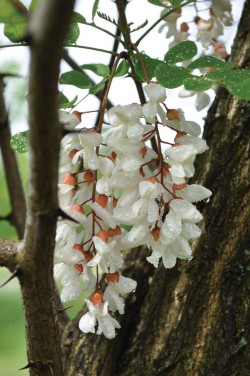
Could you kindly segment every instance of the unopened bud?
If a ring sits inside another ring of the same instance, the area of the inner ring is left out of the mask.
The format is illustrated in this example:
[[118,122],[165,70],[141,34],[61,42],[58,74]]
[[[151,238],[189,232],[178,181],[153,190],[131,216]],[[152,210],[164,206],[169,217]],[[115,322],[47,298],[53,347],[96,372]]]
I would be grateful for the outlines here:
[[98,236],[103,242],[107,243],[109,239],[109,236],[107,232],[103,230],[101,231],[97,234],[97,238]]
[[73,158],[78,151],[77,149],[72,149],[68,155],[70,159],[74,159]]
[[160,236],[160,229],[157,225],[153,228],[155,229],[152,229],[151,234],[156,242],[159,238]]
[[121,234],[121,228],[118,226],[117,225],[115,229],[108,228],[110,229],[107,230],[107,234],[110,236],[108,237],[112,237],[117,236]]
[[117,272],[113,273],[109,273],[106,275],[106,279],[108,283],[115,283],[119,282],[120,276],[121,275]]
[[83,268],[82,264],[75,264],[74,266],[76,270],[78,270],[81,274],[83,272]]
[[76,116],[79,120],[81,123],[81,117],[82,113],[77,111],[73,111],[72,114]]
[[97,291],[93,293],[90,297],[90,301],[95,305],[99,305],[103,303],[103,296],[101,292],[99,291]]
[[74,186],[77,185],[77,181],[74,175],[70,173],[66,173],[63,178],[63,184],[66,184]]
[[104,208],[106,208],[108,203],[108,196],[104,195],[105,194],[101,194],[95,198],[95,202],[99,204],[98,205]]
[[180,190],[186,188],[187,184],[186,183],[180,184],[176,184],[174,183],[172,187],[174,191],[175,190]]
[[179,114],[178,110],[174,109],[168,109],[167,112],[167,116],[166,114],[167,119],[171,121],[174,120],[179,120]]
[[71,210],[76,213],[85,214],[84,210],[81,205],[76,204],[76,205],[73,206]]
[[181,23],[180,27],[180,31],[183,32],[187,32],[189,29],[189,27],[187,23],[186,22],[182,22],[184,23]]
[[77,250],[81,252],[85,251],[84,250],[83,247],[79,244],[74,244],[73,249]]
[[92,182],[94,178],[93,175],[93,173],[89,171],[85,172],[83,177],[83,181],[88,182]]

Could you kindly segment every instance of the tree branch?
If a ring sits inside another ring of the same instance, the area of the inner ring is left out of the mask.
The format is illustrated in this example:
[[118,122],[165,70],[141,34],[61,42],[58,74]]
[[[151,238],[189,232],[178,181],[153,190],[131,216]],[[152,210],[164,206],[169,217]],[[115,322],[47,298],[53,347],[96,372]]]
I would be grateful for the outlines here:
[[57,186],[61,130],[59,125],[57,108],[58,102],[58,89],[59,67],[63,49],[63,45],[70,22],[74,4],[74,0],[63,1],[59,0],[45,0],[40,2],[36,11],[32,15],[30,25],[31,47],[31,59],[29,89],[30,100],[29,107],[30,139],[30,157],[29,180],[28,210],[25,233],[24,243],[17,256],[18,260],[18,265],[21,271],[19,279],[21,286],[25,311],[27,344],[28,348],[28,363],[33,365],[30,369],[30,375],[35,376],[42,374],[39,365],[43,365],[43,376],[63,376],[57,309],[54,300],[53,261],[58,202],[57,197]]
[[26,206],[24,193],[18,167],[16,156],[13,150],[10,145],[11,134],[8,119],[3,93],[4,87],[3,79],[4,78],[0,77],[0,147],[3,159],[3,163],[5,172],[12,210],[12,212],[9,219],[16,229],[19,239],[23,238],[24,232],[25,219],[26,211]]
[[16,263],[17,245],[17,241],[4,239],[0,238],[0,266],[3,267],[7,267],[10,271],[14,271],[16,267]]

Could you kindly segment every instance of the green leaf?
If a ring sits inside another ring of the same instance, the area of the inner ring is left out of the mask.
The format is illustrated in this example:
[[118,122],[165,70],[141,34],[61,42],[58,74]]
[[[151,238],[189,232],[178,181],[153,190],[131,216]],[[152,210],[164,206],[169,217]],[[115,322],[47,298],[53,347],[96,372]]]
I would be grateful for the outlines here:
[[146,19],[143,23],[133,29],[132,30],[129,26],[129,33],[131,33],[139,30],[143,28],[148,24],[148,20]]
[[244,81],[250,78],[250,70],[243,70],[245,69],[239,70],[234,69],[230,70],[216,70],[207,74],[206,76],[210,79],[215,80],[219,83],[226,84],[226,85],[231,84],[236,84],[240,82]]
[[213,86],[214,82],[215,81],[209,80],[205,77],[207,76],[196,77],[195,75],[184,80],[184,86],[186,90],[192,91],[196,91],[200,92],[201,91],[205,91],[209,89]]
[[167,6],[161,2],[163,1],[159,0],[148,0],[149,4],[150,3],[158,6],[165,7]]
[[234,95],[241,99],[250,100],[250,70],[239,70],[233,69],[231,70],[217,70],[207,74],[206,76],[210,79],[214,80],[215,81],[219,84],[226,86],[229,91]]
[[62,74],[59,80],[60,85],[61,84],[71,85],[84,89],[89,88],[93,85],[92,84],[90,80],[85,74],[75,70],[71,70],[73,71],[66,72]]
[[236,84],[231,84],[227,85],[227,88],[232,94],[241,99],[250,100],[250,78],[247,79]]
[[109,67],[104,64],[99,63],[94,63],[92,64],[87,64],[81,65],[82,70],[83,69],[90,70],[96,74],[97,75],[102,77],[106,77],[108,76],[110,72]]
[[97,11],[97,15],[101,18],[117,26],[118,28],[119,26],[115,19],[113,18],[112,20],[110,16],[102,12]]
[[19,23],[20,21],[24,22],[24,20],[28,21],[27,20],[29,13],[27,9],[23,4],[23,3],[18,0],[13,1],[7,0],[0,0],[0,23],[8,23],[12,24]]
[[159,83],[163,86],[167,88],[175,88],[180,86],[183,84],[184,80],[191,76],[187,69],[185,68],[175,66],[167,64],[168,63],[160,63],[155,70],[155,76]]
[[89,91],[89,94],[96,94],[101,90],[103,89],[107,80],[108,79],[104,79],[97,84],[91,87]]
[[72,17],[72,22],[80,23],[85,24],[86,22],[86,21],[85,17],[81,15],[81,14],[77,12],[73,12]]
[[188,69],[197,69],[207,67],[214,67],[216,68],[228,70],[234,68],[234,66],[233,64],[229,62],[225,62],[216,58],[212,56],[206,56],[204,55],[197,59],[187,66]]
[[114,77],[119,77],[123,76],[128,73],[129,68],[129,64],[128,63],[124,58],[119,64],[114,75]]
[[185,1],[183,0],[170,0],[171,4],[175,7],[181,6],[181,4]]
[[70,25],[69,31],[66,39],[65,44],[75,44],[80,35],[80,30],[79,26],[77,22],[72,21]]
[[95,0],[93,5],[92,12],[92,20],[93,20],[96,14],[99,3],[99,0]]
[[[158,65],[162,63],[162,61],[157,59],[154,59],[145,54],[141,54],[143,61],[149,77],[149,79],[155,77],[155,70]],[[142,82],[145,82],[146,80],[142,67],[141,61],[137,57],[137,61],[135,65],[135,71],[137,75],[138,75]]]
[[78,98],[78,96],[74,96],[76,97],[71,101],[69,101],[69,100],[64,94],[60,93],[59,98],[59,103],[58,108],[61,109],[65,109],[72,108],[77,100]]
[[28,150],[28,139],[29,131],[23,131],[25,132],[21,132],[17,133],[11,137],[10,146],[11,144],[12,149],[19,153],[26,153]]
[[167,63],[172,64],[176,64],[174,63],[180,62],[191,59],[193,57],[197,54],[197,47],[195,43],[191,41],[183,41],[170,49],[165,55],[164,59]]
[[27,20],[25,19],[24,21],[15,23],[5,23],[4,28],[4,34],[10,41],[14,43],[18,43],[22,41],[26,33],[27,29]]

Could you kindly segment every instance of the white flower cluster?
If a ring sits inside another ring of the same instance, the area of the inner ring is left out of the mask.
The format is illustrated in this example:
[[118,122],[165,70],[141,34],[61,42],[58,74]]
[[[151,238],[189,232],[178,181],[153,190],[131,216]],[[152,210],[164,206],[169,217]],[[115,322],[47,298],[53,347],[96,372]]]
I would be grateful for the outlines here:
[[[194,160],[197,154],[203,153],[207,148],[206,142],[198,137],[200,133],[199,125],[191,121],[186,121],[181,109],[167,109],[163,103],[166,98],[165,89],[155,82],[144,86],[149,101],[142,106],[138,104],[112,107],[108,112],[110,128],[102,135],[93,130],[82,130],[78,133],[71,133],[63,139],[60,169],[59,200],[62,209],[72,220],[62,220],[58,226],[57,237],[56,256],[61,262],[55,266],[55,278],[63,284],[61,295],[62,302],[78,298],[82,291],[88,291],[91,296],[86,302],[89,311],[81,317],[79,327],[83,333],[94,332],[97,324],[97,335],[102,333],[108,338],[113,338],[119,324],[109,313],[114,311],[124,314],[124,296],[136,289],[136,281],[121,275],[120,270],[123,264],[122,251],[145,244],[153,251],[147,260],[157,267],[161,258],[166,268],[174,267],[177,258],[192,259],[192,253],[189,241],[200,236],[200,230],[197,224],[203,217],[192,203],[208,198],[212,194],[209,190],[197,184],[188,185],[186,180],[194,175]],[[168,128],[174,135],[174,141],[170,143],[162,140],[161,130]],[[102,291],[99,283],[100,273],[106,273],[106,289]],[[157,139],[157,151],[148,146],[148,141],[153,137]],[[76,119],[78,114],[70,114],[67,123],[80,123]],[[163,150],[165,143],[167,147]]]
[[[216,45],[215,41],[223,34],[223,26],[227,27],[233,25],[232,8],[230,0],[212,0],[207,2],[209,6],[209,16],[205,19],[198,16],[199,10],[198,3],[196,6],[196,10],[197,14],[194,20],[197,27],[197,40],[201,42],[202,46],[206,48],[211,45],[215,45],[214,50],[215,55],[223,59],[227,57],[225,46],[220,43],[219,42],[220,48]],[[160,33],[166,26],[167,28],[166,38],[174,37],[169,46],[171,47],[187,39],[190,34],[189,32],[189,27],[187,22],[178,22],[182,15],[182,9],[177,9],[165,18],[166,22],[159,29]],[[166,9],[162,9],[161,16],[162,16],[166,13]],[[204,7],[200,7],[200,11],[204,13]]]

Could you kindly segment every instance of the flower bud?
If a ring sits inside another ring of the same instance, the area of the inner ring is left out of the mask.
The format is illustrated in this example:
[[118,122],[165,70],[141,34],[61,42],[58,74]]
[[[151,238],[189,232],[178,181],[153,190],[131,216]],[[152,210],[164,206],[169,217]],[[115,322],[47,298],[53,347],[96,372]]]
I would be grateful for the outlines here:
[[120,276],[121,275],[117,272],[113,273],[109,273],[106,275],[106,279],[108,283],[115,283],[119,282]]
[[95,305],[99,305],[103,303],[103,296],[101,291],[97,291],[93,293],[90,297],[90,301]]
[[66,184],[74,186],[77,185],[77,181],[74,175],[70,173],[66,173],[63,178],[63,184]]

